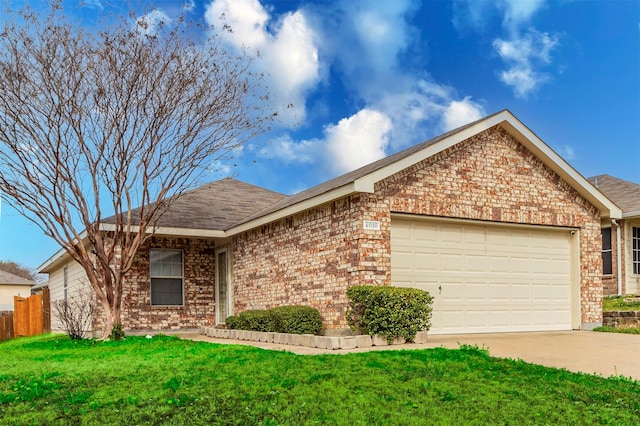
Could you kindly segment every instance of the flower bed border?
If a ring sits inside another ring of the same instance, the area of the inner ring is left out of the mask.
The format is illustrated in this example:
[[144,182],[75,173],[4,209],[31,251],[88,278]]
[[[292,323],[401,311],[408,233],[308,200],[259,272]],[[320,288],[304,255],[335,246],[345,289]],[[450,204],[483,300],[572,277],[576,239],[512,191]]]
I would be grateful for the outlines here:
[[[340,337],[334,336],[321,336],[309,334],[293,334],[269,332],[263,332],[243,330],[234,330],[212,327],[204,327],[201,331],[202,334],[215,338],[274,343],[279,344],[334,350],[346,349],[365,348],[375,346],[389,346],[386,337],[378,335],[372,336],[367,335],[347,336]],[[417,332],[414,343],[418,344],[427,342],[427,332]],[[395,345],[406,344],[405,338],[395,338],[391,344]]]

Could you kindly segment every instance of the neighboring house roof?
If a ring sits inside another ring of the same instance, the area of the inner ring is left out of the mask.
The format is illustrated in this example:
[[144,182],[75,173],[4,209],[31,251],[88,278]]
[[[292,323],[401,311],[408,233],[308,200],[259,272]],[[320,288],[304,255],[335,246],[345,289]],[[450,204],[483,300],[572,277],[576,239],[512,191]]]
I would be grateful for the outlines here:
[[622,217],[636,216],[640,216],[640,184],[638,184],[611,176],[606,174],[590,177],[588,180],[606,196],[622,209]]
[[31,286],[35,284],[35,282],[31,280],[23,278],[7,272],[0,270],[0,285],[20,285]]

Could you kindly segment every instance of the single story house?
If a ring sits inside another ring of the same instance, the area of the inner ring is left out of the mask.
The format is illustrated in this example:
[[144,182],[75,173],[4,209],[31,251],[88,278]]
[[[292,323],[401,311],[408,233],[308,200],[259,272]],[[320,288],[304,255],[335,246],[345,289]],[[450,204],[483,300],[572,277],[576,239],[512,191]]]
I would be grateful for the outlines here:
[[[141,250],[124,289],[122,312],[125,330],[172,330],[224,323],[228,316],[242,311],[292,304],[308,305],[319,309],[326,329],[346,329],[347,287],[357,284],[407,286],[428,290],[435,298],[431,333],[465,333],[589,329],[602,324],[602,241],[600,224],[622,219],[621,210],[506,109],[291,196],[287,196],[228,178],[204,185],[183,196],[163,217],[154,235]],[[52,301],[64,297],[67,291],[83,283],[83,271],[60,251],[38,269],[48,274]]]
[[34,281],[23,278],[7,272],[0,270],[0,311],[14,311],[14,296],[27,297],[31,296],[31,286],[35,285]]
[[589,178],[592,184],[617,205],[622,209],[622,220],[603,218],[602,230],[603,287],[605,295],[613,295],[636,294],[640,293],[640,185],[605,174]]

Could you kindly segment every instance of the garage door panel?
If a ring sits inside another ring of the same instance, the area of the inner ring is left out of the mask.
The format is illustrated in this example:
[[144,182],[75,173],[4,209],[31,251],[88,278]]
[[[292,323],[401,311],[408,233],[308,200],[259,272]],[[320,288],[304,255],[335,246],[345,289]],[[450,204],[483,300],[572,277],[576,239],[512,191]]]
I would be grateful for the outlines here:
[[516,302],[521,301],[529,301],[531,298],[531,286],[526,284],[514,284],[510,286],[511,293],[511,297],[512,301]]
[[530,229],[482,224],[392,219],[392,284],[420,288],[434,295],[434,308],[431,333],[449,333],[548,330],[565,330],[571,328],[571,261],[570,240],[566,231],[556,231],[546,228]]

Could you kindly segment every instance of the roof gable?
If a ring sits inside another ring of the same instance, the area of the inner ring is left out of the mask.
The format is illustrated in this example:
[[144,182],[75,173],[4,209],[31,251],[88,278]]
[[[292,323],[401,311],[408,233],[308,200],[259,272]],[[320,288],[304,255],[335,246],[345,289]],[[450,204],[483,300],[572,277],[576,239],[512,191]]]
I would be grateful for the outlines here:
[[621,218],[622,213],[620,209],[592,185],[579,173],[521,122],[508,110],[501,111],[389,156],[353,171],[279,201],[242,221],[228,231],[232,234],[247,230],[334,199],[358,192],[373,192],[375,183],[383,180],[406,168],[443,151],[475,135],[495,126],[500,126],[514,137],[600,211],[602,217]]

